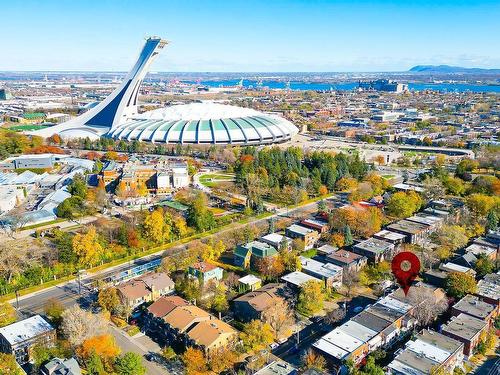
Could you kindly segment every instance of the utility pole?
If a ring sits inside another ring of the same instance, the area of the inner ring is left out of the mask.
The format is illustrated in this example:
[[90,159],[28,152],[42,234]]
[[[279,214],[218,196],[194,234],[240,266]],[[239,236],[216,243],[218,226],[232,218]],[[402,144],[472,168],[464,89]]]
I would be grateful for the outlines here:
[[15,290],[16,300],[16,305],[18,311],[19,309],[19,293],[17,289]]

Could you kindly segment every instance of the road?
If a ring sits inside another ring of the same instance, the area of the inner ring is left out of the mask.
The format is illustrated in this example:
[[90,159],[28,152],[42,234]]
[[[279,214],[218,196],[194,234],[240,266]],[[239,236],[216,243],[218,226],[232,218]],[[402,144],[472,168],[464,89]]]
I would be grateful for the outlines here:
[[[115,337],[116,342],[123,352],[133,352],[139,354],[143,356],[147,354],[152,351],[155,352],[159,351],[159,347],[155,348],[151,348],[148,344],[148,346],[139,341],[143,338],[152,342],[147,336],[142,335],[131,337],[122,330],[110,325],[110,333]],[[170,374],[170,372],[165,368],[159,364],[154,362],[143,359],[143,364],[146,368],[146,373],[149,375],[161,375]]]
[[[48,300],[54,299],[59,301],[68,307],[78,302],[80,297],[78,294],[78,283],[75,279],[68,282],[20,297],[18,303],[15,298],[9,301],[15,308],[19,304],[19,311],[24,314],[32,314],[43,313],[44,306]],[[171,247],[166,250],[161,250],[150,255],[136,259],[135,261],[116,266],[82,277],[82,288],[83,298],[88,292],[88,288],[96,281],[101,280],[107,277],[132,268],[138,265],[157,259],[183,251],[187,246],[184,244]],[[283,216],[307,211],[316,210],[317,202],[312,202],[292,209],[282,208],[272,215],[264,218],[257,219],[245,224],[230,225],[226,228],[220,231],[206,237],[207,239],[211,237],[216,237],[222,233],[244,227],[249,224],[255,224],[266,221],[273,217]]]
[[[365,296],[357,296],[347,303],[347,309],[346,316],[343,321],[332,326],[327,323],[321,318],[315,322],[308,325],[292,336],[284,343],[272,351],[273,354],[290,363],[299,366],[301,365],[301,360],[304,353],[314,342],[334,328],[340,325],[359,313],[355,311],[356,308],[362,307],[363,309],[370,304],[372,304],[377,301],[371,297]],[[297,340],[298,339],[299,343],[297,346]]]

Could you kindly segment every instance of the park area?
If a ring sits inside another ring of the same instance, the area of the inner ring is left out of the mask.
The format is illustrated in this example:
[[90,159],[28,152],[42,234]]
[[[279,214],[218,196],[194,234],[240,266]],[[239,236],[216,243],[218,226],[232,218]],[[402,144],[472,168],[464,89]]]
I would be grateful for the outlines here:
[[200,183],[207,187],[211,188],[218,187],[226,187],[234,184],[235,178],[234,174],[221,173],[219,174],[204,174],[200,176]]

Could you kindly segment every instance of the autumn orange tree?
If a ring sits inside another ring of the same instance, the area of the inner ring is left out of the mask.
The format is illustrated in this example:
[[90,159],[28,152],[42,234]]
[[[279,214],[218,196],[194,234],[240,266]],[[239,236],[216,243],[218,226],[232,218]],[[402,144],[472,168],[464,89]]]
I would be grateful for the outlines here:
[[188,347],[182,356],[182,360],[185,365],[186,375],[200,375],[207,374],[208,372],[207,364],[207,360],[204,354],[201,350],[192,347]]
[[106,335],[101,335],[92,337],[84,341],[80,347],[76,351],[77,355],[85,361],[94,353],[102,359],[104,363],[108,364],[112,363],[116,356],[120,355],[120,350],[115,341],[113,337],[109,334],[104,334]]

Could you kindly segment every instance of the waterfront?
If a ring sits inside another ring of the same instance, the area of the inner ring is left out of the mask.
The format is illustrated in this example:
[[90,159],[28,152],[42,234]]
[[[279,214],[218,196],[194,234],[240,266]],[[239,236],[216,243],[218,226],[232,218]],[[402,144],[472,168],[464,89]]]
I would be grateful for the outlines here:
[[[432,90],[442,92],[479,92],[500,93],[500,85],[473,84],[459,83],[408,83],[409,91],[415,91]],[[353,81],[349,82],[310,82],[290,81],[289,86],[291,90],[338,91],[348,91],[357,88],[358,82]],[[283,89],[287,88],[288,83],[283,81],[273,80],[266,81],[248,80],[243,80],[243,87],[248,88],[266,87],[270,89]],[[233,87],[238,85],[240,81],[235,79],[233,80],[217,80],[189,81],[182,81],[189,84],[198,84],[210,87]]]

